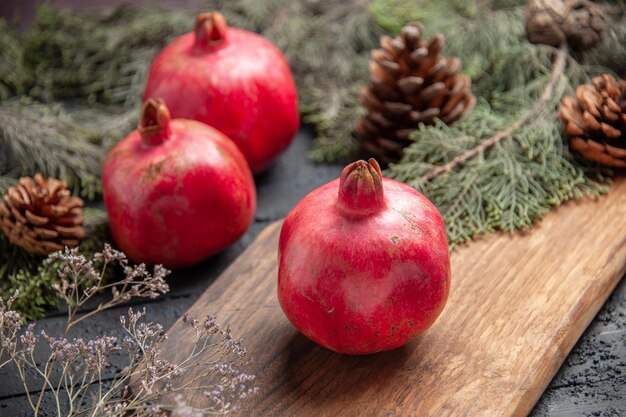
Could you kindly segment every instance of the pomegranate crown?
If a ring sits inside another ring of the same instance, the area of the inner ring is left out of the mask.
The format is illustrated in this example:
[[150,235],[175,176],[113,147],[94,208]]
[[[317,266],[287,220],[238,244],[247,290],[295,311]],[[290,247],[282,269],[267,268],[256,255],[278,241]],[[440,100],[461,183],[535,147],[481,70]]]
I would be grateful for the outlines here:
[[209,12],[207,13],[202,13],[197,16],[195,28],[195,45],[196,49],[202,50],[208,47],[216,46],[224,41],[226,37],[227,27],[228,27],[225,18],[218,12]]
[[143,105],[140,120],[138,126],[138,130],[140,133],[143,140],[152,145],[160,144],[168,138],[170,134],[170,126],[169,126],[171,117],[168,109],[162,99],[152,99],[152,98],[145,101]]
[[381,168],[375,159],[371,158],[369,161],[359,160],[348,165],[342,172],[340,180],[338,199],[338,208],[345,214],[352,216],[362,216],[372,214],[381,210],[385,206],[383,189]]

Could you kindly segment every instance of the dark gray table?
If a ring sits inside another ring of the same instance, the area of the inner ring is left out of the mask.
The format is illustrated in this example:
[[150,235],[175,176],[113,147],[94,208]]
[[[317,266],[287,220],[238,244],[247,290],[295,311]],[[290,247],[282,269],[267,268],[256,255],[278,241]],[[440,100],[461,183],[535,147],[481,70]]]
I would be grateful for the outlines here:
[[[626,280],[623,280],[571,353],[535,408],[531,415],[535,417],[544,416],[560,417],[585,416],[626,416]],[[284,217],[301,198],[316,187],[337,177],[342,167],[338,165],[314,165],[306,156],[313,133],[305,129],[297,137],[289,149],[270,170],[256,179],[258,192],[258,208],[254,223],[246,235],[234,246],[194,268],[175,272],[170,279],[172,290],[167,296],[155,301],[144,303],[148,310],[150,319],[159,322],[167,329],[242,251],[262,229],[274,220]],[[0,370],[0,417],[17,417],[30,415],[22,386],[18,386],[10,369]],[[77,328],[77,334],[87,337],[103,334],[121,336],[118,318],[128,307],[121,307],[105,314],[98,320],[84,323]],[[48,317],[39,321],[37,327],[52,333],[62,325],[63,317],[59,312],[52,312]],[[236,334],[237,323],[231,323]]]

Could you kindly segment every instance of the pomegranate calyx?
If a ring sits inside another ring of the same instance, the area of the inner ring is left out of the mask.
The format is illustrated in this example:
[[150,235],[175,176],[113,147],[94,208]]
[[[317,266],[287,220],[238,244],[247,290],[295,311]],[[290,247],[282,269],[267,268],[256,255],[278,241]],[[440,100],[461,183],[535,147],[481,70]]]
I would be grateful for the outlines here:
[[371,158],[368,162],[361,160],[352,163],[345,168],[341,174],[338,198],[338,208],[345,214],[351,216],[361,216],[373,214],[381,210],[385,206],[382,179],[382,173],[379,165],[375,159]]
[[153,145],[157,145],[167,140],[170,134],[170,113],[162,99],[148,99],[143,105],[141,116],[138,126],[138,129],[144,142]]
[[206,48],[208,46],[214,46],[224,41],[226,36],[227,28],[227,24],[223,15],[217,12],[200,13],[197,17],[195,28],[195,44],[196,48],[201,50]]

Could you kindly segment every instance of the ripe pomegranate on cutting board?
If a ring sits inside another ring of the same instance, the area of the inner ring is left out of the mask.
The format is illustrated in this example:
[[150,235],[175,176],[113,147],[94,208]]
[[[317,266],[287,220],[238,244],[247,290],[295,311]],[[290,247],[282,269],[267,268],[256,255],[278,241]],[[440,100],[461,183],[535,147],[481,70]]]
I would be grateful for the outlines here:
[[282,308],[292,324],[306,336],[325,347],[341,353],[366,354],[400,347],[428,328],[440,314],[447,300],[450,284],[450,263],[445,226],[439,211],[428,199],[408,185],[383,177],[378,163],[372,159],[353,163],[344,169],[341,178],[324,185],[307,195],[289,214],[283,224],[279,243],[278,298]]

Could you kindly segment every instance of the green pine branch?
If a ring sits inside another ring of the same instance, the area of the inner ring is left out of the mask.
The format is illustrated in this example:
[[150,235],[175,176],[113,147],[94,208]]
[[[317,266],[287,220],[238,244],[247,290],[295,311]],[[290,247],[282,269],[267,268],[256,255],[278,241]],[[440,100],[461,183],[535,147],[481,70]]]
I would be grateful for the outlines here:
[[23,92],[24,80],[24,76],[25,72],[22,63],[22,48],[17,34],[10,28],[6,22],[0,19],[0,101]]
[[148,67],[155,54],[174,37],[190,30],[193,24],[192,12],[123,6],[98,13],[73,14],[66,10],[44,3],[38,10],[35,27],[23,40],[23,66],[27,71],[28,79],[23,83],[29,97],[48,101],[78,98],[90,103],[123,104],[131,106],[139,103]]
[[546,109],[546,104],[552,99],[556,84],[560,82],[564,72],[568,51],[565,44],[560,49],[556,51],[550,78],[546,84],[538,100],[530,107],[524,110],[518,118],[503,129],[486,138],[481,138],[479,143],[474,147],[456,156],[450,161],[440,165],[436,165],[417,180],[420,185],[433,180],[440,176],[453,170],[457,169],[471,159],[484,156],[487,150],[512,136],[520,129],[524,126],[533,123],[532,118],[542,117],[541,113],[551,109]]
[[89,141],[99,139],[99,134],[81,129],[64,117],[60,110],[53,111],[48,107],[26,106],[22,104],[9,105],[5,103],[0,108],[0,173],[16,178],[20,176],[33,176],[37,171],[48,177],[54,177],[66,181],[70,189],[87,198],[94,198],[100,190],[99,178],[104,149]]
[[[421,126],[414,136],[415,143],[405,150],[405,158],[388,169],[389,175],[416,188],[429,197],[440,210],[446,223],[451,247],[465,242],[480,234],[499,230],[510,232],[531,227],[536,220],[540,219],[552,208],[570,199],[589,194],[599,194],[606,191],[606,181],[600,170],[587,167],[574,159],[563,141],[558,114],[561,98],[569,89],[569,80],[564,72],[565,54],[563,50],[557,53],[551,76],[542,77],[522,88],[512,90],[500,96],[500,104],[492,105],[481,99],[472,113],[453,126]],[[509,103],[528,103],[517,111]]]

